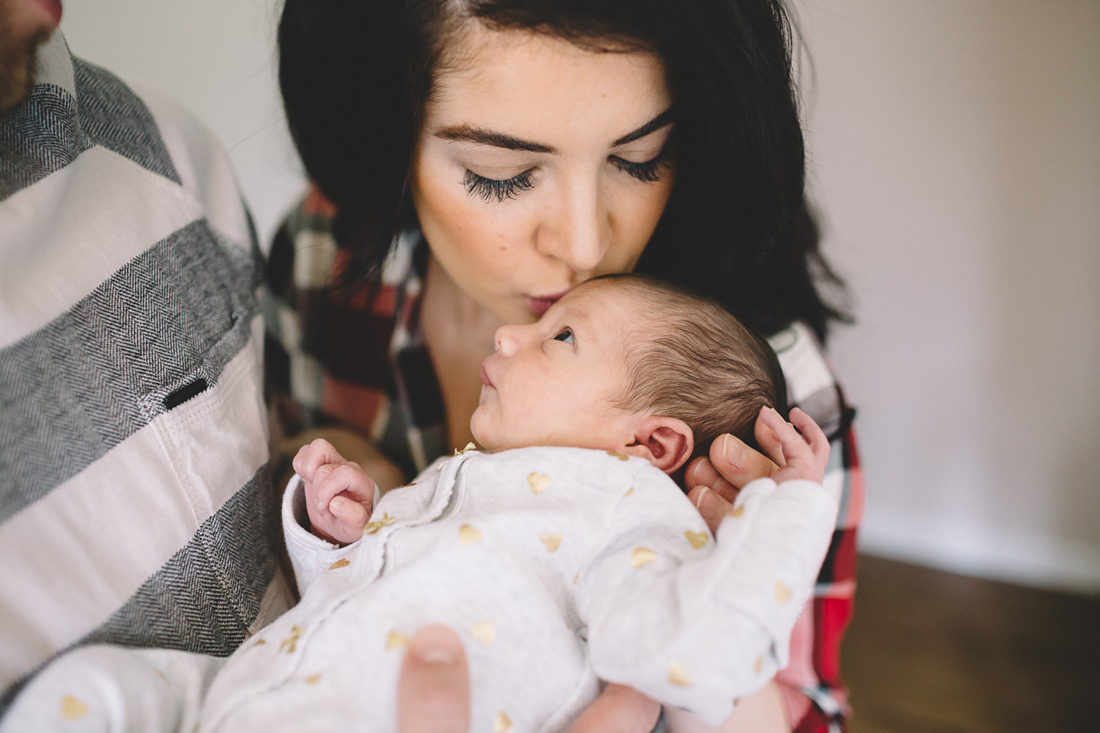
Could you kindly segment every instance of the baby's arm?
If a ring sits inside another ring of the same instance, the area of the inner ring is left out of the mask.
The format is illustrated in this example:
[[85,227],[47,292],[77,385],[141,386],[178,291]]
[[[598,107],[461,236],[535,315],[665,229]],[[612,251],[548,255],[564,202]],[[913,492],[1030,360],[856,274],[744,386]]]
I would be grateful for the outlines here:
[[293,460],[293,467],[303,481],[306,507],[313,533],[324,540],[338,544],[349,544],[361,538],[372,511],[376,483],[355,463],[346,461],[327,440],[317,439],[300,449]]
[[[717,544],[699,533],[701,521],[686,502],[651,502],[648,490],[623,499],[610,542],[582,574],[577,603],[587,624],[591,662],[601,679],[630,685],[662,702],[695,711],[707,724],[717,724],[729,715],[733,700],[759,690],[785,664],[791,630],[812,587],[829,542],[837,509],[835,499],[819,484],[828,455],[828,442],[812,422],[795,412],[791,418],[805,430],[805,438],[774,413],[764,418],[783,448],[787,466],[773,479],[756,480],[743,490],[730,517],[719,527]],[[647,499],[643,505],[630,505],[631,498]]]

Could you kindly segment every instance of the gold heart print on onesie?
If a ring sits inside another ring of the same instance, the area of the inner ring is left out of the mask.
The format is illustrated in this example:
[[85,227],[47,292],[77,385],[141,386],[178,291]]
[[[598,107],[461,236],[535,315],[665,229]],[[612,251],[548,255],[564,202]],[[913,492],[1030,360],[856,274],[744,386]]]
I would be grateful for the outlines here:
[[684,532],[686,537],[693,549],[700,549],[708,543],[709,537],[706,532],[696,532],[689,530]]
[[384,512],[383,516],[380,520],[368,522],[364,528],[364,534],[373,534],[377,532],[382,528],[392,525],[395,521],[395,519]]
[[533,472],[528,474],[527,480],[530,488],[533,494],[537,495],[546,489],[550,482],[550,477],[545,474],[540,474]]
[[459,540],[461,545],[469,545],[479,542],[482,538],[482,532],[479,530],[468,524],[463,524],[459,529]]
[[677,661],[672,661],[669,666],[668,675],[669,682],[674,685],[684,687],[692,685],[692,680],[690,676],[684,668],[681,662]]
[[540,535],[539,539],[544,545],[547,551],[551,553],[555,552],[560,547],[562,539],[562,532],[554,533],[548,532]]
[[294,653],[296,649],[296,643],[302,637],[303,630],[299,625],[292,625],[289,636],[280,643],[279,652]]
[[483,644],[487,646],[495,640],[495,625],[491,620],[477,623],[470,627],[470,634]]
[[82,718],[88,713],[88,706],[72,695],[65,695],[62,699],[60,704],[62,717],[68,720],[74,720]]
[[631,558],[631,563],[635,568],[639,568],[656,560],[656,553],[651,549],[644,547],[638,547],[634,549]]
[[389,650],[406,647],[408,643],[408,638],[406,635],[395,630],[391,630],[387,636],[386,643],[386,649]]

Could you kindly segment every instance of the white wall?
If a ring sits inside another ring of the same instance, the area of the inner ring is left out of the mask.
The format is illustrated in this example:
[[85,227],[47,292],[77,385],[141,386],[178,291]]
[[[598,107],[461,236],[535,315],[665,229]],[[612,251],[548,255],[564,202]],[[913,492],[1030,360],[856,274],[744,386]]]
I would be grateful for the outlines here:
[[275,30],[281,3],[274,0],[68,0],[64,5],[61,28],[74,54],[107,68],[131,82],[137,82],[172,95],[212,129],[226,149],[247,198],[262,240],[266,247],[282,214],[303,190],[304,181],[297,157],[285,128],[285,121],[275,79]]
[[859,326],[838,333],[833,354],[858,406],[868,489],[864,549],[994,577],[1100,591],[1100,56],[1100,4],[1092,0],[960,0],[804,0],[802,20],[817,79],[807,96],[814,188],[825,213],[828,249],[856,292]]
[[[1092,0],[920,0],[800,0],[797,7],[813,63],[804,73],[813,191],[823,210],[827,252],[853,288],[858,325],[835,333],[833,356],[860,411],[859,425],[868,490],[863,546],[866,551],[980,575],[1100,592],[1100,182],[1100,4]],[[62,27],[74,51],[127,77],[159,87],[181,100],[214,130],[229,151],[265,241],[301,186],[301,175],[284,129],[272,72],[275,0],[101,0],[67,3]]]

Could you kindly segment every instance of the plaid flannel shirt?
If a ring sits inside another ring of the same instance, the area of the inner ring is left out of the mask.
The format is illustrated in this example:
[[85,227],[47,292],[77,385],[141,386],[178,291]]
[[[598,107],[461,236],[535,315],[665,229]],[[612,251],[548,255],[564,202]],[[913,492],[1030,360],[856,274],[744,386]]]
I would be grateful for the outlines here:
[[[314,188],[288,217],[274,239],[268,265],[268,287],[263,304],[267,326],[266,362],[269,397],[285,435],[328,425],[349,425],[365,434],[408,475],[416,474],[435,458],[453,450],[447,443],[443,400],[418,321],[428,249],[419,230],[403,231],[383,268],[381,282],[367,293],[342,298],[327,288],[347,257],[332,237],[333,206]],[[840,644],[853,611],[856,564],[856,535],[863,507],[863,485],[851,422],[852,413],[811,329],[798,322],[771,337],[786,376],[791,404],[807,410],[831,437],[833,448],[825,481],[839,488],[841,505],[834,536],[816,586],[792,637],[790,665],[777,676],[795,732],[844,731],[848,714],[847,693],[840,676]]]

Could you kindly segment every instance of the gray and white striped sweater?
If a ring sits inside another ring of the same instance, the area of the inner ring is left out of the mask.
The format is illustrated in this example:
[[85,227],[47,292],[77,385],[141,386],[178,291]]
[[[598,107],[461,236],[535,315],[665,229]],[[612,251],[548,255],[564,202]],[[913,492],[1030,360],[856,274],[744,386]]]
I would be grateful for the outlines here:
[[39,51],[39,73],[30,99],[0,119],[0,709],[25,677],[61,651],[90,641],[164,647],[226,656],[254,630],[287,607],[286,587],[276,561],[279,538],[277,499],[269,484],[266,414],[262,397],[262,328],[255,293],[260,280],[255,236],[224,155],[210,134],[180,109],[154,95],[137,93],[106,71],[71,56],[60,31]]

